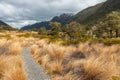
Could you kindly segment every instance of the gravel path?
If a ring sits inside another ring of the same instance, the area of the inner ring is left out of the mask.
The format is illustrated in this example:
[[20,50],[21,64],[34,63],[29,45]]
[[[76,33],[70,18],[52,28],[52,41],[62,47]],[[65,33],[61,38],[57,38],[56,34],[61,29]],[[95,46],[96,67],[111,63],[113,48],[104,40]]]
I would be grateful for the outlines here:
[[28,48],[24,48],[21,53],[23,61],[23,66],[26,72],[27,80],[50,80],[49,76],[45,74],[44,69],[44,68],[40,66],[40,65],[36,63],[34,59],[30,53],[30,49]]

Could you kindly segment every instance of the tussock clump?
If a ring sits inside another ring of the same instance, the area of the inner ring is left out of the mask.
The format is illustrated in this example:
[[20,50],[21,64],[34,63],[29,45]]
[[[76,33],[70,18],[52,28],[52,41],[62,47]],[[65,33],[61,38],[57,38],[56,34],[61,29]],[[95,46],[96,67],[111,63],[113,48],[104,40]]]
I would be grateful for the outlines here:
[[37,48],[35,51],[31,51],[33,52],[34,52],[33,58],[34,57],[36,59],[42,55],[41,51],[42,53],[42,50]]
[[30,50],[33,55],[38,47],[38,45],[32,45]]
[[[50,47],[48,53],[50,54],[48,54],[51,61],[56,60],[61,60],[63,58],[64,54],[61,50],[58,49],[58,47]],[[57,49],[54,49],[55,48]]]
[[49,74],[60,74],[58,75],[62,74],[62,63],[60,62],[55,61],[55,62],[50,63],[49,66],[50,64],[51,73]]
[[5,59],[4,60],[5,57],[4,56],[0,56],[0,80],[3,76],[5,75],[3,75],[5,70],[7,69],[7,65]]
[[13,69],[8,71],[4,74],[4,78],[2,79],[7,80],[26,80],[26,77],[23,70],[22,69],[18,67],[19,68],[13,68]]
[[44,55],[46,56],[42,56],[38,58],[37,57],[37,62],[43,66],[46,67],[47,64],[50,64],[48,62],[49,60],[48,55]]
[[8,48],[8,49],[7,53],[13,55],[19,54],[22,48],[21,49],[21,44],[18,42],[17,42],[10,44],[10,46]]
[[0,59],[0,79],[3,80],[26,80],[25,77],[26,79],[22,66],[22,62],[20,58],[20,56],[11,56],[13,55],[10,56],[6,55],[2,56],[1,54]]

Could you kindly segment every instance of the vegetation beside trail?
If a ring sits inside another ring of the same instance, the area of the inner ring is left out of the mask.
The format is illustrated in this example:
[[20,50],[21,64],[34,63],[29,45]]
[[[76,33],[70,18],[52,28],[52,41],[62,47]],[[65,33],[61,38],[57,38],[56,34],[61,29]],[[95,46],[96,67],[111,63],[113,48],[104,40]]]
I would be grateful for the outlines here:
[[[54,36],[50,35],[42,35],[37,33],[39,32],[29,31],[21,31],[23,32],[17,31],[13,31],[9,32],[5,32],[5,34],[10,34],[11,39],[5,39],[5,36],[0,38],[1,47],[0,49],[4,54],[5,55],[1,54],[1,61],[5,60],[7,62],[4,62],[5,66],[10,65],[7,67],[12,66],[9,64],[15,65],[15,67],[19,67],[14,70],[18,72],[18,73],[15,72],[16,80],[18,77],[22,77],[18,79],[21,80],[26,80],[26,78],[22,66],[21,68],[22,63],[21,59],[19,56],[19,51],[20,53],[22,47],[26,47],[27,46],[31,47],[31,53],[34,58],[36,61],[38,63],[44,67],[48,75],[49,74],[50,75],[52,80],[59,80],[57,79],[64,80],[78,80],[76,79],[85,80],[90,80],[90,79],[94,80],[98,79],[99,80],[116,80],[120,78],[119,73],[120,75],[119,70],[120,66],[119,65],[119,59],[120,46],[119,44],[115,44],[118,40],[119,42],[119,38],[109,38],[105,39],[101,38],[95,38],[94,41],[92,37],[90,36],[86,38],[90,40],[88,41],[80,41],[80,43],[72,45],[74,44],[70,42],[69,46],[68,44],[64,39],[60,38],[57,35],[54,39],[55,34]],[[13,69],[13,65],[12,68],[2,68],[2,66],[1,65],[1,70],[3,71],[1,74],[1,79],[8,75],[9,73],[9,77],[13,77],[14,72],[12,75],[5,69],[9,69],[10,71]],[[3,72],[8,73],[5,75],[3,75]],[[21,75],[16,75],[19,73],[21,73]],[[10,59],[9,62],[8,64],[8,59]],[[42,37],[45,36],[46,36],[46,38]],[[111,45],[111,43],[113,44],[115,45]],[[4,49],[5,51],[5,52],[3,51]],[[4,59],[2,58],[3,56],[4,58]],[[115,41],[114,43],[112,42]],[[103,42],[105,43],[100,43]]]
[[[23,67],[23,63],[21,59],[20,53],[22,48],[25,47],[30,47],[31,54],[38,64],[42,65],[45,69],[46,73],[51,77],[51,80],[120,80],[120,4],[119,6],[120,2],[119,0],[107,0],[107,1],[96,5],[86,9],[75,15],[70,15],[64,14],[60,16],[54,17],[51,21],[47,21],[26,26],[22,28],[20,29],[22,30],[15,29],[10,26],[2,21],[0,21],[0,80],[26,80],[26,75]],[[42,28],[42,25],[46,25],[44,26]],[[30,28],[33,30],[28,30]],[[32,73],[34,70],[33,68]]]
[[5,39],[0,39],[0,79],[3,80],[26,80],[26,76],[23,69],[22,65],[22,61],[20,56],[21,48],[21,47],[19,42],[8,41]]
[[64,46],[60,43],[59,42],[55,43],[49,43],[49,40],[44,39],[37,42],[32,46],[31,47],[31,53],[35,59],[37,63],[38,63],[44,67],[46,71],[51,77],[52,80],[118,80],[120,79],[120,75],[119,71],[120,67],[119,63],[120,59],[119,56],[120,58],[119,52],[120,54],[120,45],[117,45],[107,46],[101,43],[88,43],[90,42],[82,43],[78,44],[80,45],[75,46],[71,45],[67,46]]

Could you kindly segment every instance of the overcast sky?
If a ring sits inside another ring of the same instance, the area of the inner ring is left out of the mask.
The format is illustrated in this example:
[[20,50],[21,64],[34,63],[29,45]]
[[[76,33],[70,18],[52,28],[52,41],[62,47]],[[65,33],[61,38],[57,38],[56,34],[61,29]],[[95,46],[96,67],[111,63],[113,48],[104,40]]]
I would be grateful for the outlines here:
[[80,11],[90,6],[92,6],[98,3],[105,1],[106,0],[0,0],[0,20],[7,22],[8,24],[14,26],[12,27],[16,27],[19,28],[26,25],[31,24],[42,21],[46,20],[50,20],[53,17],[57,15],[59,15],[63,13],[71,13],[75,14]]

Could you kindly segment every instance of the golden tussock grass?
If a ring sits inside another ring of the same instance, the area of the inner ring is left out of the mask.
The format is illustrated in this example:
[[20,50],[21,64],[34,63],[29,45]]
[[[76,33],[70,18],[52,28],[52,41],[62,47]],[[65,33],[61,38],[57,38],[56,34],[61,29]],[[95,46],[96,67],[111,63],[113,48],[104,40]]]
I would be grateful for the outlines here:
[[[43,44],[38,44],[37,45],[42,47],[36,47],[31,48],[32,53],[36,53],[32,55],[37,57],[35,57],[35,58],[37,62],[44,66],[48,74],[51,75],[52,79],[53,80],[57,79],[64,80],[112,80],[112,76],[115,76],[120,77],[120,46],[118,45],[107,46],[103,44],[93,44],[88,42],[86,43],[82,43],[75,47],[76,46],[63,46],[60,44],[55,43],[51,44],[46,44],[42,42]],[[40,43],[40,41],[38,42]],[[53,77],[54,75],[54,79]]]
[[29,45],[29,42],[25,41],[22,41],[21,44],[22,47],[25,47]]
[[38,47],[38,45],[32,45],[30,51],[33,55]]
[[48,39],[43,39],[36,41],[36,44],[40,46],[46,45],[50,42],[49,41]]
[[51,74],[62,74],[62,63],[57,61],[50,63],[50,66]]
[[23,70],[22,69],[18,67],[19,68],[14,68],[11,70],[5,72],[4,77],[3,79],[6,80],[26,80],[26,77]]
[[0,39],[0,47],[2,47],[6,44],[7,40],[6,39],[2,39],[1,41]]
[[18,42],[14,42],[16,43],[13,43],[9,45],[7,53],[10,54],[14,55],[19,54],[22,48],[20,43]]
[[[120,78],[120,45],[115,45],[107,46],[103,44],[99,43],[95,43],[93,44],[88,42],[84,43],[81,43],[76,46],[72,45],[68,46],[64,46],[59,43],[50,43],[48,39],[43,39],[41,40],[30,37],[28,38],[22,38],[24,37],[19,38],[15,35],[13,35],[12,40],[8,40],[4,39],[0,40],[0,48],[5,50],[0,50],[0,52],[3,52],[8,50],[8,52],[7,54],[1,56],[0,59],[0,77],[1,79],[10,80],[25,80],[25,75],[23,70],[22,69],[22,64],[20,59],[18,55],[20,50],[20,46],[24,47],[29,46],[31,46],[31,52],[36,61],[37,62],[45,68],[47,73],[51,76],[52,80],[113,80],[113,76],[117,76],[117,78]],[[8,55],[8,53],[10,54],[12,54],[13,55]],[[8,46],[8,49],[5,47]],[[22,75],[17,75],[20,74]]]
[[33,58],[34,57],[36,60],[39,56],[40,58],[42,54],[41,51],[42,53],[41,49],[37,48],[34,52]]
[[4,56],[0,56],[0,80],[2,78],[5,70],[6,70],[7,66],[6,62],[4,58]]
[[48,55],[44,55],[46,56],[42,56],[38,58],[37,57],[37,62],[43,66],[43,67],[47,67],[45,66],[50,63],[46,63],[49,61]]
[[15,41],[15,42],[11,40],[1,39],[0,42],[1,43],[3,44],[0,44],[0,80],[26,80],[26,77],[23,70],[21,57],[20,57],[19,53],[20,53],[22,48],[20,44],[20,43]]
[[22,65],[22,60],[21,62],[20,56],[13,56],[9,55],[11,56],[6,55],[2,56],[1,54],[0,59],[0,79],[5,80],[26,80],[26,77],[23,70]]
[[[55,49],[57,50],[53,49],[49,49],[49,54],[48,54],[50,59],[53,60],[61,60],[62,59],[64,54],[59,50]],[[56,48],[57,48],[57,47],[56,46]]]

